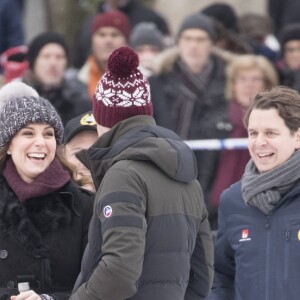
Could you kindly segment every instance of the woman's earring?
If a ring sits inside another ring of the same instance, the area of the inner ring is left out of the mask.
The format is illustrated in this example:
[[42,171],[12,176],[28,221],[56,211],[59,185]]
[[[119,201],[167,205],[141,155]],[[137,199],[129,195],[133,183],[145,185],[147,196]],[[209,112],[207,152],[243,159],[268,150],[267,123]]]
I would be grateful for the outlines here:
[[11,155],[11,152],[9,148],[7,151],[7,155]]

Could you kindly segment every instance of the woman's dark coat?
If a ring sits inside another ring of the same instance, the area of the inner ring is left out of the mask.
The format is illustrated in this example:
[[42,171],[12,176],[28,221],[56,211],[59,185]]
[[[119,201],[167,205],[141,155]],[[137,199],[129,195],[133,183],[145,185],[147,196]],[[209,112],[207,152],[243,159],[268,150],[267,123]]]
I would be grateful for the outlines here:
[[22,203],[18,199],[2,175],[0,178],[0,300],[9,299],[8,295],[18,295],[17,282],[29,282],[32,290],[39,294],[51,294],[54,298],[59,300],[68,298],[68,291],[72,290],[75,281],[80,269],[82,255],[87,242],[87,234],[89,222],[92,214],[93,196],[90,192],[81,189],[69,182],[61,189],[45,196],[29,199]]

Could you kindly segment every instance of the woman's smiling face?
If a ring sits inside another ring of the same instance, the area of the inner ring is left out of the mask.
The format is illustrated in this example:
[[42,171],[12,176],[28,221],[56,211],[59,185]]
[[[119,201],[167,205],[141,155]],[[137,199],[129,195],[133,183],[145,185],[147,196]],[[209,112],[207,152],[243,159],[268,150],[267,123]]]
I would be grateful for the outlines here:
[[278,111],[274,108],[265,110],[257,109],[253,109],[249,117],[248,130],[248,146],[251,157],[259,171],[262,172],[270,171],[283,163],[289,159],[296,149],[299,149],[300,145],[300,130],[294,133],[292,133],[285,123],[283,119],[279,116]]
[[57,145],[54,128],[47,124],[30,124],[18,131],[13,138],[9,146],[9,151],[12,159],[21,178],[26,182],[30,183],[34,181],[36,177],[47,169],[53,160],[55,156]]

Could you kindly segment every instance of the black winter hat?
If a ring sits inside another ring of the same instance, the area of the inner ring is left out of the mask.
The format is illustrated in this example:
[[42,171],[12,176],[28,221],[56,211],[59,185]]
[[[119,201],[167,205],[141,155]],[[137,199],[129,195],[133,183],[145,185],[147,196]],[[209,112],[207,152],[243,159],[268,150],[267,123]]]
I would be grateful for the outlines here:
[[40,34],[33,39],[29,45],[27,55],[29,63],[29,68],[32,70],[34,66],[35,61],[39,53],[44,46],[51,43],[59,44],[63,48],[65,52],[67,57],[68,57],[68,51],[66,43],[64,37],[58,33],[52,32],[46,32],[41,34]]
[[223,3],[214,3],[204,8],[201,12],[206,15],[220,22],[227,29],[237,33],[239,32],[238,25],[238,19],[236,14],[233,8],[229,4]]
[[199,13],[195,13],[186,17],[183,21],[179,29],[177,36],[178,39],[184,30],[191,29],[200,29],[206,31],[212,40],[215,41],[216,39],[216,34],[213,21],[211,18],[203,14]]
[[289,41],[294,40],[300,40],[300,23],[292,23],[294,24],[290,24],[284,27],[283,28],[279,35],[279,39],[282,50],[283,49],[285,44]]

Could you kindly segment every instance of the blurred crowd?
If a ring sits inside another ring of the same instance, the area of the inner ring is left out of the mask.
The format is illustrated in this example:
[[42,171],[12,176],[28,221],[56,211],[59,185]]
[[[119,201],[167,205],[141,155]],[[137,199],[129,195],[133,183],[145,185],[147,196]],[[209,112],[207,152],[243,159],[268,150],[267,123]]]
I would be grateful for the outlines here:
[[[158,13],[136,0],[118,1],[102,1],[94,15],[84,20],[76,36],[72,47],[67,46],[64,36],[55,32],[44,32],[35,37],[26,44],[20,17],[21,10],[18,1],[7,1],[0,3],[0,37],[0,61],[2,77],[2,84],[15,80],[23,81],[36,89],[40,95],[50,100],[61,116],[64,123],[77,116],[91,110],[91,101],[98,81],[106,70],[108,58],[112,51],[124,45],[132,47],[139,55],[140,69],[150,82],[155,118],[158,124],[173,130],[183,139],[188,140],[238,138],[248,136],[242,122],[243,113],[249,104],[249,98],[256,93],[280,84],[300,91],[300,18],[293,6],[294,1],[269,1],[268,16],[249,12],[239,16],[232,5],[222,2],[211,4],[201,10],[184,17],[175,35],[170,33],[168,22]],[[202,150],[195,152],[198,164],[198,179],[202,186],[207,204],[209,208],[212,227],[216,228],[218,200],[221,192],[241,176],[249,156],[246,150]],[[7,5],[16,17],[5,20]]]
[[[110,158],[117,153],[114,132],[120,130],[117,124],[128,117],[122,110],[134,98],[134,115],[146,115],[146,119],[133,122],[141,132],[120,140],[126,145],[137,138],[146,136],[146,143],[134,145],[134,151],[141,151],[142,162],[149,155],[157,165],[164,164],[165,155],[155,157],[155,150],[143,153],[148,146],[148,135],[170,139],[173,150],[167,153],[178,164],[171,180],[157,170],[153,171],[145,161],[143,167],[149,171],[146,176],[141,169],[140,175],[143,179],[153,172],[153,178],[144,180],[153,191],[148,198],[155,202],[153,182],[163,190],[163,183],[170,184],[168,200],[174,197],[180,202],[182,195],[189,195],[188,199],[204,199],[207,206],[195,209],[204,220],[208,210],[208,221],[213,232],[218,232],[218,212],[221,194],[233,184],[243,178],[243,187],[249,184],[250,188],[240,196],[240,189],[233,194],[245,198],[248,205],[256,206],[263,211],[262,204],[251,203],[257,199],[251,197],[251,176],[255,176],[255,187],[264,191],[260,179],[270,181],[270,177],[252,173],[248,162],[252,156],[248,149],[202,150],[193,150],[193,155],[178,141],[237,138],[248,138],[248,125],[256,128],[256,119],[244,119],[245,111],[264,111],[261,119],[270,118],[276,124],[289,118],[266,113],[263,108],[255,106],[250,100],[257,97],[259,105],[270,105],[272,113],[275,109],[267,100],[272,96],[279,103],[276,109],[281,113],[285,104],[291,116],[297,113],[289,99],[299,100],[296,92],[300,92],[300,12],[297,0],[269,0],[266,15],[249,12],[239,16],[233,6],[225,2],[217,2],[184,16],[174,35],[170,30],[167,19],[138,0],[103,0],[95,13],[83,21],[72,45],[68,45],[64,36],[57,32],[42,32],[29,41],[25,42],[20,0],[0,0],[0,88],[10,83],[21,83],[21,91],[16,103],[0,104],[3,144],[0,152],[0,167],[4,168],[7,156],[18,157],[18,147],[24,144],[26,135],[43,136],[54,147],[62,141],[61,155],[49,162],[49,169],[44,180],[49,181],[52,186],[45,188],[44,181],[40,188],[48,195],[64,186],[65,190],[57,198],[67,199],[56,207],[40,205],[40,209],[51,216],[51,210],[59,214],[61,209],[69,215],[75,214],[79,223],[74,225],[77,231],[82,217],[85,221],[81,236],[73,240],[66,251],[72,252],[80,243],[76,264],[72,270],[70,261],[63,262],[66,269],[71,268],[72,278],[65,283],[68,288],[72,287],[80,270],[80,263],[82,256],[90,267],[102,255],[97,251],[98,242],[89,246],[84,257],[84,248],[87,242],[87,224],[91,215],[92,198],[111,163]],[[207,277],[212,278],[211,248],[212,244],[208,237],[208,225],[199,235],[193,220],[189,223],[197,235],[207,242]],[[14,179],[19,171],[7,163],[3,177]],[[116,105],[114,101],[119,101],[121,109],[112,110],[114,115],[122,115],[121,120],[104,114]],[[24,184],[25,194],[25,200],[30,199],[32,195],[44,197]],[[125,152],[115,160],[135,161],[135,154]],[[92,274],[82,269],[76,286],[78,287]],[[98,219],[94,216],[89,237],[97,235]],[[97,171],[86,162],[88,158],[103,163]],[[84,198],[89,199],[89,212],[84,210],[80,196],[83,189]],[[67,228],[63,238],[71,236],[72,229],[61,220],[54,221]],[[9,193],[11,184],[16,185],[14,180],[7,182],[1,178],[5,193]],[[128,190],[139,188],[115,175]],[[289,138],[291,152],[298,148],[298,141]],[[182,156],[188,155],[191,169],[181,163]],[[223,250],[228,246],[223,234],[218,241]],[[58,296],[40,295],[40,299],[68,299]],[[82,286],[71,299],[80,299],[84,292]],[[183,211],[187,220],[195,212],[190,208]],[[117,68],[124,65],[135,70],[132,74]],[[174,216],[174,209],[171,205],[161,208]],[[248,240],[248,229],[243,229],[241,241]],[[219,262],[220,283],[215,284],[222,286],[222,263]],[[112,56],[119,48],[124,50],[117,58]],[[116,193],[114,185],[110,183],[105,188]],[[111,206],[104,213],[104,218],[110,218]],[[41,160],[38,153],[28,155],[35,160]],[[285,192],[296,182],[289,182],[283,188]],[[38,225],[50,230],[41,220],[35,220]],[[293,156],[289,163],[297,174]],[[3,88],[0,100],[7,97],[7,91]],[[76,154],[80,151],[87,154],[80,160]],[[66,173],[63,169],[64,164],[74,171]],[[187,191],[182,183],[193,182]],[[64,183],[50,182],[55,176]],[[185,240],[187,236],[179,230],[177,234]],[[227,260],[226,272],[230,269],[232,261]],[[152,115],[159,128],[153,129]],[[284,86],[291,89],[276,90],[276,86]],[[35,125],[27,128],[26,118]],[[125,216],[128,209],[120,208],[121,214]],[[172,265],[172,259],[167,255],[165,261]],[[195,271],[195,280],[200,282],[200,275]],[[103,141],[97,140],[104,132],[106,137]],[[219,253],[221,262],[227,254]],[[51,249],[59,258],[59,250]],[[195,157],[195,170],[192,163],[191,157]],[[98,152],[104,144],[107,150]],[[169,234],[161,232],[161,237],[165,238]],[[23,90],[23,84],[32,88]],[[268,201],[262,195],[267,205],[272,206]],[[113,127],[113,133],[105,133]],[[188,175],[195,178],[186,181]],[[131,199],[130,207],[137,199]],[[141,241],[138,233],[135,241]],[[136,88],[133,96],[131,86]],[[17,106],[23,114],[18,115]],[[131,171],[130,163],[125,169]],[[9,119],[9,112],[15,119]],[[22,135],[24,125],[27,131]],[[111,203],[118,203],[114,197]],[[126,242],[126,235],[120,235]],[[229,214],[227,207],[222,210]],[[138,71],[133,67],[138,63]],[[263,153],[265,157],[274,155]],[[215,298],[208,299],[233,299],[229,298]],[[68,201],[68,194],[73,200]]]
[[[36,89],[40,95],[51,101],[65,124],[71,119],[91,110],[91,101],[98,81],[106,70],[108,58],[114,49],[127,45],[131,47],[139,54],[140,69],[150,82],[155,118],[158,124],[175,131],[182,139],[189,140],[239,138],[248,136],[242,122],[243,111],[249,106],[249,98],[258,92],[280,84],[300,91],[300,18],[293,6],[294,1],[269,1],[268,14],[264,15],[249,12],[239,16],[232,5],[224,2],[219,2],[209,5],[201,10],[184,17],[176,33],[171,35],[167,21],[158,13],[136,0],[110,1],[102,1],[94,15],[84,20],[74,40],[74,46],[68,48],[64,36],[55,32],[43,32],[25,44],[23,30],[20,17],[21,9],[18,1],[5,0],[0,3],[0,59],[2,84],[15,80],[22,81]],[[211,225],[216,229],[218,200],[222,191],[241,177],[249,157],[248,150],[203,150],[195,152],[198,164],[198,179],[201,184],[210,213]],[[16,17],[7,19],[7,6]]]

